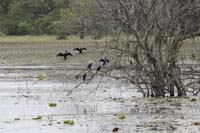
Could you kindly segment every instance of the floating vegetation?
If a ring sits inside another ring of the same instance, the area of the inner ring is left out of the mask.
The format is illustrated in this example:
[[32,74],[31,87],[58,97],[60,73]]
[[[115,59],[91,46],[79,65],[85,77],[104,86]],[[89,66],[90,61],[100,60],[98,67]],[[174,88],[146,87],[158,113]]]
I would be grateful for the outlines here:
[[56,107],[58,105],[55,103],[49,103],[49,107]]
[[16,118],[13,120],[18,121],[20,120],[20,118]]
[[57,124],[61,124],[61,122],[57,122]]
[[74,126],[72,125],[76,125],[75,124],[73,120],[64,120],[63,123],[69,125]]
[[42,116],[38,116],[31,119],[35,120],[42,120]]
[[122,98],[113,98],[113,101],[117,101],[121,103],[125,103],[125,100]]
[[192,98],[191,101],[192,102],[196,102],[198,100],[196,98]]
[[43,75],[38,75],[34,77],[37,79],[40,80],[45,80],[47,77]]
[[200,122],[194,122],[193,124],[196,126],[200,126]]
[[125,103],[125,100],[123,99],[119,99],[117,100],[121,103]]
[[173,131],[174,131],[178,128],[174,127],[176,126],[170,125],[168,129],[168,130]]
[[121,120],[125,119],[126,118],[125,114],[121,113],[119,113],[118,115],[117,113],[117,118]]
[[117,127],[113,129],[112,132],[116,132],[120,129]]

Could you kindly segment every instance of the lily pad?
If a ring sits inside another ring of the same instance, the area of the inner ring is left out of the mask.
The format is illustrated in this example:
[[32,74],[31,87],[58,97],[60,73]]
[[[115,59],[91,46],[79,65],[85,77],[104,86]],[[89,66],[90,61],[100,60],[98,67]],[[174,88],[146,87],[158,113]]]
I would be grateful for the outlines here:
[[191,101],[192,102],[196,102],[198,100],[196,98],[192,98]]
[[56,107],[58,105],[55,103],[49,103],[49,107]]
[[31,119],[35,120],[42,120],[42,116],[38,116]]
[[38,75],[34,78],[37,78],[39,80],[45,80],[47,77],[43,75]]
[[122,120],[126,118],[125,114],[121,113],[119,113],[118,115],[117,113],[117,118]]
[[69,125],[74,126],[72,125],[76,125],[75,124],[73,120],[64,120],[63,123]]

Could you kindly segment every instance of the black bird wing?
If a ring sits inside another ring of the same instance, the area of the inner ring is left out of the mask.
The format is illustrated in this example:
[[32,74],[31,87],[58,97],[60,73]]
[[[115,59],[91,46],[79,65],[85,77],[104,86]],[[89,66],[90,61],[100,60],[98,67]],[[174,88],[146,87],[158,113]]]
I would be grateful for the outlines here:
[[72,50],[80,51],[80,49],[78,48],[76,48]]
[[105,62],[105,60],[104,59],[100,59],[99,62]]
[[59,53],[55,56],[64,56],[64,54],[63,53]]
[[86,48],[82,48],[82,50],[88,50]]
[[69,52],[68,51],[67,56],[71,56],[73,55]]

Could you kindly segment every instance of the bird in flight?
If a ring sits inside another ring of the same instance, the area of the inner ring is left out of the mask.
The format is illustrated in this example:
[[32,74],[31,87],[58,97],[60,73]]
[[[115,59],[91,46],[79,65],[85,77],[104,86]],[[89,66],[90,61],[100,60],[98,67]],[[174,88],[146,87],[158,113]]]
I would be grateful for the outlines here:
[[100,71],[101,67],[100,65],[99,65],[96,70],[96,72]]
[[85,48],[75,48],[74,51],[78,51],[80,55],[84,50],[88,50]]
[[65,53],[59,53],[58,52],[57,57],[59,56],[64,57],[64,61],[65,59],[66,61],[68,56],[72,56],[72,54],[66,50]]
[[110,62],[109,61],[106,57],[103,58],[98,61],[103,63],[102,64],[102,65],[106,65]]
[[87,80],[86,79],[87,73],[85,73],[82,77],[83,81]]
[[93,64],[94,63],[89,63],[87,67],[89,69],[91,69]]

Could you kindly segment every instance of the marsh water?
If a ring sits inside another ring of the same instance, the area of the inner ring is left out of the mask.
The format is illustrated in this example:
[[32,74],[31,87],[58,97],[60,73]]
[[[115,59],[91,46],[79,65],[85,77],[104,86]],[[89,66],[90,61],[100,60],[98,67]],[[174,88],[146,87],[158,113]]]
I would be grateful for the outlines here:
[[[143,98],[141,94],[137,92],[136,87],[129,84],[124,81],[118,81],[111,79],[98,77],[90,83],[84,83],[69,94],[69,90],[70,90],[82,82],[82,80],[68,79],[72,73],[72,68],[77,68],[81,66],[85,67],[88,62],[85,62],[85,58],[76,57],[78,61],[65,61],[61,58],[57,58],[55,55],[65,49],[73,50],[74,45],[56,44],[0,44],[0,63],[1,61],[0,70],[0,133],[86,133],[109,133],[115,128],[119,128],[118,132],[123,133],[148,132],[152,133],[157,132],[167,132],[171,133],[176,132],[189,132],[196,133],[200,132],[200,101],[199,97],[169,98]],[[91,54],[89,49],[85,55],[88,56]],[[65,123],[65,121],[70,121],[74,123]],[[50,106],[51,103],[57,104],[54,106]]]

